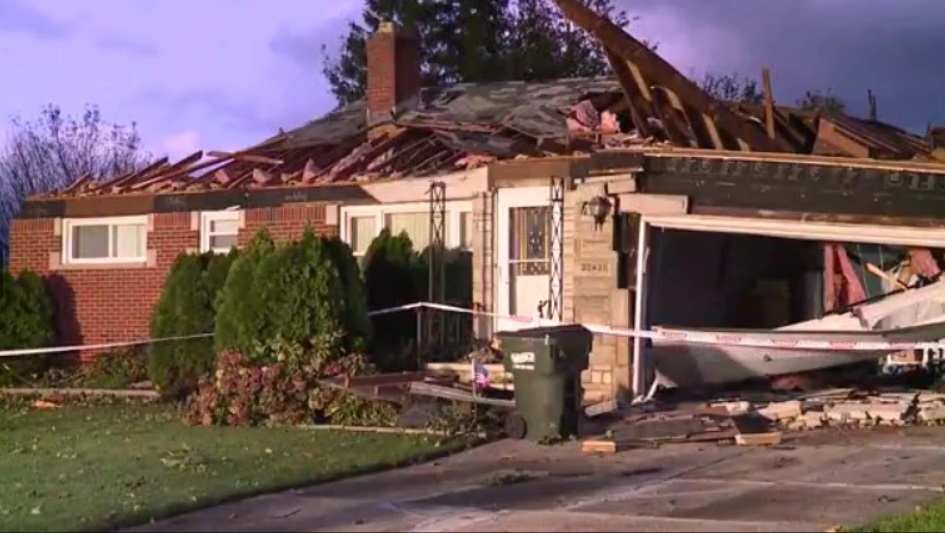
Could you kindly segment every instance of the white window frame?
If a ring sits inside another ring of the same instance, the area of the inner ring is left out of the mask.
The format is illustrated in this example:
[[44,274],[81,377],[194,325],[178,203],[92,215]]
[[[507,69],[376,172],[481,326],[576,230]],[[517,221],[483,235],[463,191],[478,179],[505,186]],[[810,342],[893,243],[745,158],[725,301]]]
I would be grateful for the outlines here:
[[[206,211],[200,213],[200,250],[202,253],[207,252],[212,252],[218,254],[226,254],[230,252],[230,248],[224,249],[217,248],[213,249],[210,247],[211,237],[219,235],[229,235],[226,233],[215,233],[211,231],[212,223],[217,221],[240,222],[242,215],[239,210],[225,210],[221,211]],[[243,227],[239,223],[237,231],[237,239],[239,234],[239,228]]]
[[[148,235],[150,231],[150,227],[148,215],[139,215],[135,216],[62,219],[62,241],[61,260],[62,264],[87,265],[147,263],[148,259]],[[84,226],[99,226],[104,225],[109,227],[108,243],[110,256],[105,258],[76,258],[72,256],[73,246],[73,228]],[[144,255],[137,257],[117,257],[110,255],[114,253],[112,232],[114,227],[120,225],[144,225],[146,229],[143,246]]]
[[[362,205],[354,206],[345,206],[341,208],[341,237],[344,242],[351,244],[351,218],[375,217],[375,239],[386,226],[386,215],[392,214],[415,213],[420,212],[429,213],[430,207],[429,202],[411,202],[409,203]],[[449,248],[459,247],[461,243],[461,229],[460,225],[461,213],[467,212],[472,213],[472,201],[466,200],[445,201],[446,230],[445,245]],[[355,257],[362,257],[363,253],[354,252]],[[469,224],[473,223],[472,217]]]

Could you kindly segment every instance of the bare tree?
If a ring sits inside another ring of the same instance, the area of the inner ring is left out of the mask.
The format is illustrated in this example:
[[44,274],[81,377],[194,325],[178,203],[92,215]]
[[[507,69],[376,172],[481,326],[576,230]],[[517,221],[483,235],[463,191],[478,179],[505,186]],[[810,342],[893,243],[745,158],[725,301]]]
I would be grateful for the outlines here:
[[0,265],[6,257],[7,236],[10,219],[18,213],[25,198],[30,195],[48,192],[67,186],[83,175],[90,175],[93,179],[102,180],[139,169],[146,165],[150,155],[143,152],[140,137],[134,123],[126,126],[104,122],[98,107],[88,105],[79,118],[64,114],[58,106],[47,105],[36,120],[24,120],[19,117],[12,117],[6,138],[0,146]]
[[734,73],[730,74],[723,74],[705,73],[702,80],[699,84],[705,91],[715,98],[723,101],[754,104],[761,104],[764,100],[763,94],[756,80],[746,76],[740,76]]

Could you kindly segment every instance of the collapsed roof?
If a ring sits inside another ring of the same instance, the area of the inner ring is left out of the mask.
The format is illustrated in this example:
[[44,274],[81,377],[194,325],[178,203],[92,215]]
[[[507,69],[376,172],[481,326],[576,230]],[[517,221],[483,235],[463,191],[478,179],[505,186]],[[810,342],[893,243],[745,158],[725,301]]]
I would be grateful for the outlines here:
[[383,124],[369,124],[366,101],[351,103],[294,130],[280,134],[254,146],[235,152],[197,152],[173,163],[164,158],[139,171],[104,181],[85,175],[66,188],[47,195],[57,197],[311,185],[424,176],[477,167],[493,161],[581,153],[642,145],[903,160],[945,161],[939,150],[941,131],[923,138],[884,123],[841,115],[823,115],[775,105],[769,90],[763,106],[717,101],[652,50],[619,27],[576,0],[554,0],[570,21],[594,35],[604,47],[616,77],[569,79],[538,83],[512,82],[460,84],[443,89],[425,89]]

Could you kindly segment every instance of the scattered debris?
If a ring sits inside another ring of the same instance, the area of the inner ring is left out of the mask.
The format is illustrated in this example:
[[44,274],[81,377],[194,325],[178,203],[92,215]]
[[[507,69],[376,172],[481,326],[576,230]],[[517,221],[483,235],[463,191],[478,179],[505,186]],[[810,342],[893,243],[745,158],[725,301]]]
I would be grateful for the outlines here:
[[44,400],[37,400],[33,403],[33,407],[40,409],[56,409],[61,407],[59,404]]
[[125,390],[103,389],[59,388],[0,388],[0,397],[5,396],[36,397],[65,397],[69,396],[88,397],[105,397],[128,398],[159,399],[159,392],[152,390]]
[[779,430],[774,432],[758,433],[740,433],[734,438],[737,445],[744,446],[777,446],[781,444],[782,438],[782,434]]
[[619,407],[618,403],[616,399],[608,400],[590,405],[585,408],[584,413],[588,418],[592,418],[617,411]]

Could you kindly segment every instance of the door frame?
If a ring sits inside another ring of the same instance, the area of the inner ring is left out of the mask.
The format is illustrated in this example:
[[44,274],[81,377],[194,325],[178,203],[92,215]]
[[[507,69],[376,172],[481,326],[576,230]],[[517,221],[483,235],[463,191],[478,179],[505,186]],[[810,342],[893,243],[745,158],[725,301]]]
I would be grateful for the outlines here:
[[528,187],[498,188],[496,196],[496,263],[495,268],[496,290],[496,315],[494,323],[495,331],[513,331],[528,326],[520,322],[501,318],[510,315],[511,294],[510,287],[511,280],[510,271],[510,209],[518,207],[546,207],[551,205],[549,186],[530,186]]

